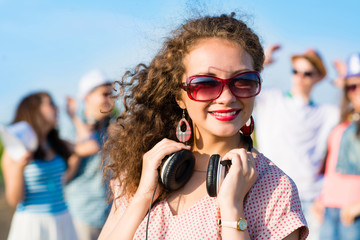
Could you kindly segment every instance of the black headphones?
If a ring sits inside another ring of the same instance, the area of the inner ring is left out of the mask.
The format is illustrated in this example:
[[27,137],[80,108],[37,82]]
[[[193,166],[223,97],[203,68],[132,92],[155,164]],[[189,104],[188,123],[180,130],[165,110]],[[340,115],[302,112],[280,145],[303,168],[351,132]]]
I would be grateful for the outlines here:
[[[168,157],[164,159],[160,167],[159,172],[159,179],[163,184],[166,189],[170,191],[174,191],[180,188],[185,185],[192,175],[195,163],[195,158],[192,152],[184,149],[174,153]],[[209,159],[208,168],[206,178],[206,185],[207,191],[210,197],[216,197],[218,193],[223,180],[225,177],[231,164],[231,160],[220,161],[221,157],[217,154],[213,154]]]

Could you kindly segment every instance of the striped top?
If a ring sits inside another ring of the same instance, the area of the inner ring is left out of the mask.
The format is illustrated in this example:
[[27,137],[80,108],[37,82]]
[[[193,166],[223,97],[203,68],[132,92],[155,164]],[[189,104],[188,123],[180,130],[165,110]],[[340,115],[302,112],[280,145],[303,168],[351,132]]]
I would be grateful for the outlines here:
[[64,182],[63,178],[66,170],[66,165],[64,159],[59,156],[55,156],[52,160],[48,161],[39,160],[35,160],[26,166],[24,170],[25,190],[25,196],[24,201],[19,203],[17,207],[17,211],[20,212],[42,213],[55,214],[60,213],[67,209],[67,206],[65,202],[63,192]]
[[[65,196],[71,216],[75,219],[94,227],[102,228],[108,216],[111,206],[111,205],[107,203],[107,199],[106,195],[108,191],[108,187],[103,178],[103,173],[102,171],[103,167],[101,154],[100,152],[82,159],[77,173],[65,187]],[[94,133],[93,137],[97,140],[102,149],[103,144],[104,134],[106,134],[106,128],[104,128]]]

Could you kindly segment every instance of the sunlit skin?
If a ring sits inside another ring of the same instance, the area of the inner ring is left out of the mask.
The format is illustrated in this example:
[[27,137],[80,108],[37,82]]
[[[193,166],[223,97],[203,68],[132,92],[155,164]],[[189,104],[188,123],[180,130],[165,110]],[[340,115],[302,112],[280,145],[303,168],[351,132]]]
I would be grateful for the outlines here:
[[347,93],[347,95],[354,108],[355,112],[360,112],[360,77],[351,77],[345,80],[345,86],[357,85],[356,86],[356,88],[352,90],[348,90]]
[[111,85],[104,85],[96,88],[86,96],[85,100],[86,104],[85,113],[85,117],[90,119],[99,120],[103,118],[105,116],[109,115],[109,112],[113,106],[113,100],[111,97],[112,93],[112,89]]
[[[302,97],[306,102],[310,101],[310,96],[312,89],[316,83],[318,83],[321,79],[321,77],[319,73],[315,67],[306,59],[301,57],[300,57],[293,60],[292,65],[293,69],[294,69],[299,72],[298,73],[292,75],[292,85],[291,94],[294,96],[298,96]],[[314,74],[310,77],[308,76],[304,76],[303,72],[311,72]]]
[[[209,146],[211,142],[222,142],[224,143],[233,142],[233,146],[228,146],[225,150],[221,143],[216,145],[223,150],[222,154],[226,154],[226,149],[229,150],[239,146],[239,138],[238,131],[247,121],[250,117],[254,106],[254,97],[243,99],[236,98],[231,92],[228,86],[225,86],[219,98],[208,102],[198,102],[190,99],[185,91],[182,91],[182,98],[178,102],[180,107],[187,110],[193,122],[195,131],[194,136],[196,140],[194,147],[194,151],[204,152],[208,150],[202,149],[204,145]],[[190,53],[185,57],[184,62],[186,73],[183,79],[184,83],[189,76],[198,75],[207,75],[227,79],[238,73],[253,70],[251,56],[239,46],[234,43],[224,40],[214,38],[200,40]],[[217,148],[212,150],[216,152]]]

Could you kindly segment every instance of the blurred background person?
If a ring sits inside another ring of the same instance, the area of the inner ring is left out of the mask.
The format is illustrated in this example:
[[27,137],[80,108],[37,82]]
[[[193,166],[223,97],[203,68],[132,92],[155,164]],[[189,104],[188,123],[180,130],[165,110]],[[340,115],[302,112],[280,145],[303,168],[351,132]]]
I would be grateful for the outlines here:
[[57,128],[57,114],[58,110],[51,97],[48,92],[36,92],[23,98],[17,108],[13,123],[14,124],[24,120],[29,124],[36,134],[39,144],[35,152],[28,152],[16,162],[5,149],[2,158],[2,167],[5,183],[5,187],[6,199],[11,206],[16,208],[12,221],[8,239],[21,240],[21,239],[46,240],[78,239],[64,198],[63,190],[65,182],[69,180],[75,173],[80,160],[72,153],[72,149],[69,144],[59,138]]
[[103,146],[104,141],[107,135],[107,131],[112,115],[110,111],[113,108],[114,102],[112,98],[112,82],[101,70],[92,70],[81,78],[79,85],[79,91],[78,96],[81,102],[80,112],[78,112],[77,102],[74,98],[67,97],[67,112],[72,121],[75,128],[76,135],[75,144],[75,151],[82,159],[78,172],[72,181],[67,184],[66,189],[66,198],[69,204],[69,208],[72,215],[77,233],[80,240],[89,240],[97,239],[110,211],[110,206],[107,202],[107,197],[108,186],[104,183],[101,162],[102,158],[100,152]]
[[[326,161],[324,184],[319,202],[315,203],[315,209],[319,210],[321,206],[325,207],[324,213],[320,212],[323,216],[323,223],[321,227],[320,239],[335,240],[335,239],[350,240],[360,240],[360,53],[355,53],[350,56],[346,65],[339,62],[335,65],[339,75],[338,79],[340,84],[344,86],[341,113],[341,123],[331,132],[328,142],[328,155]],[[344,69],[341,65],[346,66],[346,74],[342,74]]]
[[[310,234],[308,239],[318,239],[318,235],[320,224],[310,211],[310,207],[319,194],[322,186],[323,176],[318,173],[326,153],[326,143],[329,133],[338,122],[338,110],[335,106],[327,105],[318,105],[312,100],[311,95],[313,89],[326,75],[326,69],[319,53],[312,49],[308,49],[305,53],[292,56],[292,83],[290,91],[284,92],[279,89],[263,89],[256,100],[255,114],[256,118],[256,139],[259,150],[265,154],[289,176],[294,180],[298,188],[303,211],[308,223]],[[281,45],[274,45],[267,48],[266,55],[265,66],[273,63],[273,53],[279,49]]]

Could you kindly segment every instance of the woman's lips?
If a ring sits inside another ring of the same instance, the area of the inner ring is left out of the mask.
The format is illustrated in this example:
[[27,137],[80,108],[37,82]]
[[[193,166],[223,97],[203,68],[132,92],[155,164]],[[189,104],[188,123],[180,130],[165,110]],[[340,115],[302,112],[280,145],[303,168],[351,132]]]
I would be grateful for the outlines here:
[[210,114],[218,120],[223,121],[230,121],[236,118],[240,112],[240,110],[236,110],[232,109],[233,110],[225,110],[213,111],[209,112]]

